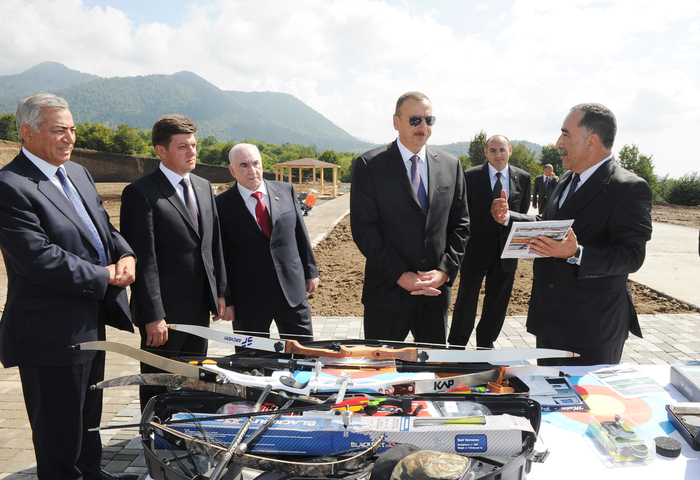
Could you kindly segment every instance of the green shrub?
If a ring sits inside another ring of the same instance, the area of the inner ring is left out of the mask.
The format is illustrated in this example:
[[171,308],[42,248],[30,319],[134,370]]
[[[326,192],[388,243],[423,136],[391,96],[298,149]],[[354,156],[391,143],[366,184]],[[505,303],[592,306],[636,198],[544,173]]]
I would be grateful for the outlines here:
[[700,205],[700,176],[697,171],[683,176],[677,180],[668,181],[665,187],[665,200],[672,204],[690,206],[695,206]]

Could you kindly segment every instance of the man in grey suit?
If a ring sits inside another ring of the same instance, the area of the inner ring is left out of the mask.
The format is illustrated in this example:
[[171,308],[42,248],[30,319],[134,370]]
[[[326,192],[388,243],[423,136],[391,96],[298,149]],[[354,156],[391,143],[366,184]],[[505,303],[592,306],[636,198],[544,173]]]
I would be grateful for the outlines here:
[[[139,267],[132,291],[131,305],[135,323],[141,332],[141,348],[165,357],[173,358],[183,355],[207,355],[207,340],[177,331],[169,331],[165,323],[209,326],[211,312],[215,319],[228,319],[225,314],[225,297],[228,293],[221,244],[218,217],[211,185],[208,181],[191,173],[196,165],[196,127],[189,118],[181,115],[166,115],[157,121],[152,128],[152,143],[161,160],[158,168],[127,186],[122,193],[121,216],[121,231],[139,257]],[[141,401],[142,409],[153,395],[166,391],[165,387],[141,386]],[[143,363],[140,370],[145,374],[161,371]]]
[[652,191],[644,180],[621,167],[611,153],[617,128],[615,116],[601,104],[581,104],[573,107],[565,119],[556,145],[562,158],[564,168],[570,170],[562,176],[545,211],[536,217],[510,212],[504,198],[494,200],[492,214],[498,222],[574,219],[573,226],[563,240],[555,241],[545,236],[532,240],[529,246],[531,251],[541,256],[534,261],[534,279],[526,329],[537,337],[537,346],[572,351],[581,354],[578,358],[554,360],[556,364],[586,365],[619,363],[629,331],[641,338],[642,334],[627,282],[629,274],[638,270],[643,265],[646,244],[652,234],[651,213]]
[[39,479],[87,479],[108,478],[135,479],[136,475],[112,475],[100,469],[102,447],[100,433],[87,430],[100,425],[102,406],[102,391],[88,388],[104,378],[104,352],[69,350],[70,346],[83,342],[105,340],[105,324],[133,332],[125,287],[133,282],[136,269],[132,249],[110,223],[90,174],[84,167],[69,161],[75,140],[75,126],[66,100],[51,94],[29,94],[20,100],[16,116],[17,127],[22,139],[22,151],[0,171],[0,243],[8,276],[8,294],[0,325],[0,360],[6,368],[18,366],[26,408],[31,427]]
[[545,165],[543,175],[536,177],[532,197],[532,204],[534,208],[538,208],[538,212],[542,213],[546,207],[547,201],[556,186],[558,179],[554,173],[553,166],[550,164]]
[[500,196],[502,189],[506,191],[510,209],[527,214],[530,203],[531,175],[523,170],[508,164],[512,149],[508,139],[502,135],[494,135],[487,140],[485,151],[488,162],[465,171],[465,177],[471,224],[471,234],[460,271],[460,282],[448,341],[452,345],[467,345],[474,327],[480,291],[485,278],[485,295],[480,319],[476,332],[476,345],[481,348],[493,348],[503,326],[518,264],[518,259],[500,259],[507,235],[507,230],[492,219],[491,210],[493,199]]
[[264,180],[260,153],[254,144],[236,144],[229,153],[230,164],[229,169],[236,182],[229,190],[217,196],[216,202],[221,224],[223,249],[231,295],[229,303],[230,316],[235,316],[234,331],[259,332],[267,337],[273,319],[282,337],[305,341],[313,339],[312,321],[307,295],[313,293],[319,285],[318,270],[310,241],[293,185],[281,182]]
[[353,238],[366,260],[363,294],[365,338],[401,341],[411,332],[417,342],[444,344],[446,340],[447,317],[451,286],[457,276],[469,235],[469,218],[464,177],[458,158],[426,145],[436,121],[430,100],[421,92],[409,92],[398,98],[392,124],[398,132],[398,140],[363,154],[355,162],[351,191],[351,208],[350,215]]

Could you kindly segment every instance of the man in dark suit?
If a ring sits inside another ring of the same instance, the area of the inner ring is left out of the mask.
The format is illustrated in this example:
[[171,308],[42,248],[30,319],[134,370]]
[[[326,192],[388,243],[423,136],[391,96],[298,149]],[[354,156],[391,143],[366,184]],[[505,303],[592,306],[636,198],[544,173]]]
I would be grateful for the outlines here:
[[[225,318],[225,297],[227,289],[217,212],[211,185],[208,181],[190,173],[196,167],[196,127],[189,118],[181,115],[166,115],[157,121],[152,128],[152,143],[161,160],[159,167],[126,187],[122,194],[121,217],[121,231],[139,257],[139,267],[132,291],[131,305],[135,324],[140,328],[141,348],[165,357],[173,358],[183,355],[207,355],[207,341],[195,336],[167,329],[166,323],[209,326],[210,312],[215,314],[214,320]],[[167,391],[165,387],[141,386],[140,400],[142,409],[153,395]],[[161,371],[143,363],[140,371],[148,373]]]
[[644,180],[622,168],[611,154],[616,131],[616,119],[610,110],[599,104],[581,104],[573,107],[565,119],[556,145],[562,158],[564,168],[569,170],[558,184],[545,211],[536,217],[510,212],[503,198],[495,200],[491,211],[498,222],[575,219],[565,239],[558,241],[542,236],[531,241],[529,250],[543,257],[534,260],[534,279],[526,329],[537,337],[537,347],[558,348],[579,353],[580,357],[572,359],[557,359],[552,363],[582,365],[619,363],[624,345],[630,331],[641,338],[642,334],[627,282],[629,274],[638,270],[644,262],[646,242],[651,239],[651,190]]
[[409,91],[398,99],[392,122],[399,136],[396,141],[365,153],[355,161],[351,191],[351,225],[354,241],[367,260],[363,293],[365,338],[403,341],[410,330],[417,342],[444,344],[446,339],[447,313],[450,302],[450,288],[459,270],[469,233],[469,219],[463,173],[459,160],[455,157],[426,145],[435,122],[431,102],[423,93]]
[[536,177],[533,191],[532,202],[533,207],[538,209],[541,214],[545,209],[549,198],[554,190],[559,179],[554,174],[553,166],[550,164],[545,165],[543,175]]
[[230,165],[229,170],[237,182],[227,191],[217,196],[216,202],[220,217],[224,255],[231,294],[231,315],[235,314],[234,331],[259,332],[269,336],[269,329],[273,318],[282,337],[305,341],[313,339],[312,320],[306,294],[315,292],[319,282],[318,269],[294,188],[291,184],[263,180],[262,160],[256,145],[236,144],[229,153]]
[[500,259],[507,235],[507,229],[493,220],[491,213],[492,199],[500,197],[501,189],[506,190],[509,208],[522,213],[527,213],[530,204],[531,174],[508,164],[512,150],[508,139],[500,134],[488,138],[485,152],[488,162],[465,171],[467,194],[471,223],[471,236],[466,248],[460,272],[460,281],[448,343],[456,345],[466,345],[474,328],[481,285],[485,278],[485,295],[480,319],[476,332],[477,347],[493,348],[504,322],[518,263],[517,259]]
[[110,223],[90,174],[84,167],[69,161],[75,140],[75,126],[66,101],[51,94],[30,94],[20,100],[16,116],[17,127],[22,139],[22,150],[0,173],[0,242],[8,277],[8,293],[0,327],[0,360],[6,368],[18,366],[26,408],[31,426],[39,479],[59,479],[136,478],[136,475],[114,476],[100,470],[102,447],[100,433],[87,430],[99,426],[102,412],[102,391],[88,388],[104,378],[104,352],[69,350],[70,345],[105,339],[105,324],[133,332],[125,287],[133,282],[136,268],[132,250]]

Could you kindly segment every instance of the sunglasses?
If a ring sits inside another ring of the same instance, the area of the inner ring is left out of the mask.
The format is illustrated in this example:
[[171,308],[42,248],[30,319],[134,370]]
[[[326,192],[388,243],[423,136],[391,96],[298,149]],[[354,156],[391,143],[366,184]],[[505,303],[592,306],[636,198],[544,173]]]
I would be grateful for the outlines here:
[[[412,116],[408,118],[409,125],[412,127],[416,127],[420,125],[424,119],[427,126],[433,126],[436,121],[436,116]],[[405,117],[398,116],[400,118],[405,119]]]

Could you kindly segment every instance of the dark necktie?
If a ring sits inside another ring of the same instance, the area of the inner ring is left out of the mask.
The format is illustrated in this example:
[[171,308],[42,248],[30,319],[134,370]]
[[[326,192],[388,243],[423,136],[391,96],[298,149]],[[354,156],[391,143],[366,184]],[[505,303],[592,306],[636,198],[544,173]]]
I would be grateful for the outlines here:
[[546,191],[548,184],[548,177],[545,176],[544,179],[544,187],[545,191]]
[[260,227],[263,233],[270,239],[272,229],[271,220],[268,210],[265,204],[262,199],[262,192],[255,192],[251,195],[256,198],[257,202],[255,210],[255,214],[256,220]]
[[493,190],[493,198],[496,199],[501,197],[501,192],[503,188],[502,185],[501,179],[502,173],[497,171],[496,176],[496,181]]
[[427,197],[425,188],[418,168],[417,163],[420,157],[415,155],[410,158],[411,164],[411,180],[414,191],[416,194],[420,205],[424,213],[427,213]]
[[190,193],[191,187],[188,179],[184,178],[180,182],[180,184],[183,188],[184,198],[186,207],[193,221],[195,226],[199,229],[199,225],[198,214]]
[[81,219],[87,229],[94,244],[98,252],[101,266],[107,266],[107,260],[104,246],[93,222],[85,208],[85,207],[77,191],[72,188],[63,169],[59,167],[56,173],[63,190]]
[[570,199],[573,195],[579,182],[580,178],[578,174],[574,173],[571,180],[568,193],[564,203]]

